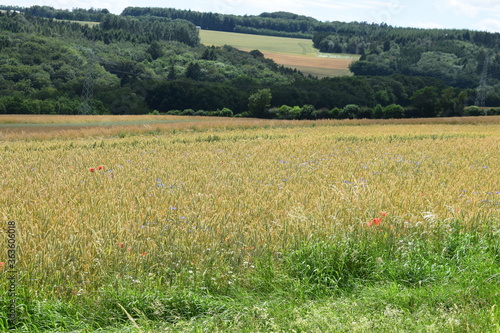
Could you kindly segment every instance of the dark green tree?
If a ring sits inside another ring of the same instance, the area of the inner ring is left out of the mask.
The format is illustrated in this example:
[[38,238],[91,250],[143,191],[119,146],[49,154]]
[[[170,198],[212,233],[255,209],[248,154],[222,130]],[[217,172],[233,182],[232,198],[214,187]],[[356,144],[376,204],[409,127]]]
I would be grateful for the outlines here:
[[438,92],[436,87],[431,87],[427,86],[414,92],[413,96],[411,98],[412,104],[418,112],[420,117],[432,117],[436,116],[438,105]]
[[263,118],[266,116],[266,113],[270,106],[272,95],[270,89],[262,89],[249,96],[248,106],[250,112],[254,117]]
[[163,49],[161,45],[158,41],[154,40],[150,45],[147,50],[147,51],[151,56],[152,59],[155,60],[163,56],[164,54]]
[[196,62],[190,62],[186,69],[186,74],[185,72],[186,77],[196,81],[200,79],[201,75],[201,69],[200,65]]
[[386,119],[394,119],[403,118],[404,116],[404,108],[401,106],[397,104],[391,104],[384,108],[383,113],[383,118]]

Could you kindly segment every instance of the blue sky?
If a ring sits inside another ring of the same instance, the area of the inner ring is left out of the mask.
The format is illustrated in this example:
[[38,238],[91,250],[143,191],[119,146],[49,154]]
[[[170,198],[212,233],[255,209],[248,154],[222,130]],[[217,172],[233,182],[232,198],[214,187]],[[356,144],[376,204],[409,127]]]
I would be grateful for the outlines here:
[[118,15],[126,6],[155,7],[171,7],[181,9],[241,15],[256,15],[262,12],[279,11],[287,11],[299,14],[310,16],[322,21],[362,21],[380,23],[384,22],[394,26],[429,28],[461,28],[494,32],[500,32],[500,0],[422,0],[418,1],[404,0],[279,0],[185,0],[181,1],[137,0],[47,0],[43,1],[35,0],[19,0],[5,3],[28,7],[34,5],[47,5],[57,8],[67,9],[76,8],[105,8]]

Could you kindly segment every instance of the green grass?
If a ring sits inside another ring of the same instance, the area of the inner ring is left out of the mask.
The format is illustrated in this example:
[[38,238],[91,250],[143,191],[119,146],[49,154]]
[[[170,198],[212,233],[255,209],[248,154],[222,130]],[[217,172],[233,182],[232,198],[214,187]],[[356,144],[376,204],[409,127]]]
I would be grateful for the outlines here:
[[200,30],[200,34],[201,42],[206,45],[213,45],[218,46],[229,45],[242,50],[248,50],[248,51],[257,49],[263,51],[275,52],[292,55],[301,55],[315,57],[318,52],[313,46],[312,40],[293,38],[289,38],[269,36],[256,35],[215,31],[205,30]]
[[460,221],[454,221],[435,234],[425,234],[419,227],[408,232],[402,242],[387,228],[358,233],[355,238],[320,240],[313,239],[279,254],[269,252],[256,262],[251,272],[239,277],[237,284],[223,288],[211,286],[210,278],[185,276],[160,292],[153,290],[149,284],[139,285],[131,282],[119,283],[113,281],[101,290],[98,298],[81,302],[76,299],[64,302],[55,300],[31,302],[25,305],[24,320],[18,331],[44,332],[76,331],[125,332],[158,332],[166,330],[173,332],[431,332],[496,332],[500,326],[500,311],[496,308],[500,298],[498,286],[500,246],[496,225],[489,230],[463,230]]

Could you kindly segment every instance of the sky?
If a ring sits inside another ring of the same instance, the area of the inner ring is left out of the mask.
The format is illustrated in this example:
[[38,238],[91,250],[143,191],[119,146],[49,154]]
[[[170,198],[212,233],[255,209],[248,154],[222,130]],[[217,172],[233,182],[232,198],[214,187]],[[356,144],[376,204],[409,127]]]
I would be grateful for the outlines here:
[[105,8],[115,14],[120,14],[123,9],[128,6],[147,7],[170,7],[178,9],[190,9],[196,11],[241,15],[257,15],[263,12],[285,11],[313,17],[321,21],[365,22],[386,23],[393,26],[427,28],[454,28],[500,32],[500,0],[344,0],[190,0],[177,1],[167,0],[43,0],[17,0],[10,2],[2,2],[6,5],[16,5],[26,7],[37,5],[47,5],[59,9],[86,8]]

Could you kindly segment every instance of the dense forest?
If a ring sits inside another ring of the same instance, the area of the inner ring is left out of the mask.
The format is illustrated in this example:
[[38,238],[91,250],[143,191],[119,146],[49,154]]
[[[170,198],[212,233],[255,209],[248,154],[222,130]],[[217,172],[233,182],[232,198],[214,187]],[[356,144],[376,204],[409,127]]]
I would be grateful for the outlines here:
[[[341,118],[390,118],[474,115],[498,113],[498,109],[482,109],[471,107],[479,98],[477,86],[481,80],[486,105],[499,106],[499,57],[493,46],[498,34],[458,31],[448,38],[440,37],[443,32],[412,29],[398,29],[361,23],[320,22],[311,18],[283,12],[262,14],[256,17],[243,17],[167,9],[127,8],[122,15],[112,15],[107,10],[91,9],[58,10],[47,6],[22,7],[0,6],[0,63],[0,113],[29,113],[76,114],[86,110],[86,104],[94,114],[125,114],[162,113],[198,115],[249,116],[289,119]],[[278,65],[258,51],[245,52],[229,47],[207,47],[200,44],[197,25],[222,31],[226,24],[228,29],[265,29],[284,34],[314,35],[314,43],[335,42],[338,33],[345,39],[338,43],[343,48],[335,51],[361,53],[361,60],[351,66],[355,76],[321,79],[303,76],[300,72]],[[350,38],[359,40],[355,50],[344,49],[350,42]],[[484,63],[488,67],[486,79]],[[455,42],[459,35],[462,43]]]
[[500,56],[498,52],[500,45],[500,34],[477,31],[450,29],[424,29],[391,27],[386,24],[371,24],[364,22],[321,22],[309,17],[301,16],[286,12],[266,13],[256,16],[246,16],[226,15],[168,8],[149,8],[127,7],[121,15],[137,17],[162,17],[174,19],[184,19],[204,28],[212,30],[293,37],[312,38],[315,47],[322,52],[357,54],[363,55],[360,60],[352,65],[351,70],[355,75],[389,75],[397,73],[408,75],[429,76],[439,78],[453,86],[464,88],[473,88],[478,85],[486,58],[488,58],[489,73],[492,86],[500,87]]

